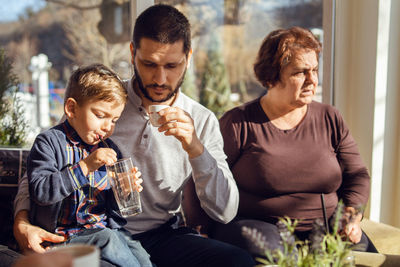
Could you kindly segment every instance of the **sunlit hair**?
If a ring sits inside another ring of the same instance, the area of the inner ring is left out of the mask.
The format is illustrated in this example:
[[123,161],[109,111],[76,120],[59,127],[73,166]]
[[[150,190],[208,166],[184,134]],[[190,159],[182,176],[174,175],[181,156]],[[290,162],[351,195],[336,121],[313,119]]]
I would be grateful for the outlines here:
[[92,65],[81,67],[74,71],[69,79],[65,94],[64,103],[66,102],[68,98],[73,98],[80,105],[82,105],[88,101],[100,101],[115,102],[119,104],[126,104],[127,92],[117,74],[102,64],[92,64]]
[[260,83],[268,89],[273,86],[279,81],[282,68],[289,64],[297,51],[302,50],[307,50],[316,51],[317,59],[322,48],[321,44],[315,36],[309,30],[299,27],[293,27],[288,29],[279,29],[271,32],[263,41],[258,53],[254,68],[255,75]]
[[181,40],[183,41],[183,51],[187,56],[191,48],[191,37],[190,24],[187,18],[182,13],[172,6],[162,4],[158,4],[150,7],[140,14],[136,20],[133,33],[133,42],[135,49],[140,49],[140,42],[142,38],[148,38],[154,41],[164,44],[172,44]]

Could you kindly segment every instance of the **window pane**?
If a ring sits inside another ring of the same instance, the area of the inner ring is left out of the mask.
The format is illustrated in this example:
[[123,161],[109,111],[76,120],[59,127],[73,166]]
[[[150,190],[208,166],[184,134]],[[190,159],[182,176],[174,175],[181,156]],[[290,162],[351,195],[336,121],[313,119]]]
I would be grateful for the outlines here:
[[[131,36],[131,25],[130,2],[142,9],[152,4],[151,0],[122,0],[116,1],[86,0],[51,1],[33,0],[34,5],[14,21],[0,21],[0,41],[7,54],[14,60],[14,71],[19,79],[19,92],[22,96],[25,117],[28,122],[28,139],[32,140],[39,131],[56,124],[63,114],[63,99],[65,87],[70,74],[77,66],[100,62],[112,68],[123,78],[130,78],[132,73],[129,43]],[[322,0],[155,0],[154,4],[163,3],[173,5],[183,12],[190,20],[192,27],[193,55],[191,64],[182,87],[183,91],[215,112],[218,116],[234,106],[254,98],[264,93],[264,88],[256,81],[253,71],[253,64],[261,42],[269,32],[278,28],[286,28],[294,25],[310,28],[322,38]],[[49,86],[49,91],[41,96],[49,101],[49,111],[38,112],[38,77],[34,78],[32,58],[44,53],[49,59],[48,82],[42,82]],[[46,121],[50,121],[50,125],[41,126],[41,116],[47,116]],[[320,66],[320,84],[322,84],[322,66]],[[319,87],[317,100],[321,100],[321,91]]]
[[[192,26],[193,53],[193,73],[196,77],[191,79],[195,81],[200,94],[193,96],[201,99],[201,92],[205,90],[215,90],[219,92],[226,92],[228,86],[232,92],[232,100],[238,100],[235,104],[244,102],[263,94],[265,90],[257,81],[253,73],[253,66],[259,46],[268,33],[275,29],[299,26],[311,29],[322,41],[322,0],[224,0],[193,1],[156,0],[154,4],[161,3],[174,5],[188,17]],[[210,83],[215,86],[220,86],[225,88],[206,88],[205,80],[209,74],[218,77],[220,82]],[[321,86],[318,87],[316,100],[321,101]],[[320,84],[322,84],[322,55],[320,61]],[[223,82],[228,80],[228,85]]]

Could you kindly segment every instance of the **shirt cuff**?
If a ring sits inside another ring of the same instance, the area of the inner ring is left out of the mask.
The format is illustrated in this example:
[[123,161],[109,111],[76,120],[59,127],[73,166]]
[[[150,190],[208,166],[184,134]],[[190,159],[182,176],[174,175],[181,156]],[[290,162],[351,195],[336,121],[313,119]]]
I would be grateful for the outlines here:
[[215,168],[216,162],[214,158],[211,155],[205,147],[204,150],[202,154],[194,158],[190,159],[189,160],[190,163],[192,167],[194,173],[201,175],[207,174],[209,173],[211,169]]
[[69,172],[71,175],[73,182],[73,186],[75,190],[79,189],[83,186],[87,184],[88,184],[89,181],[88,180],[84,174],[81,168],[79,163],[75,164],[75,165],[68,167]]

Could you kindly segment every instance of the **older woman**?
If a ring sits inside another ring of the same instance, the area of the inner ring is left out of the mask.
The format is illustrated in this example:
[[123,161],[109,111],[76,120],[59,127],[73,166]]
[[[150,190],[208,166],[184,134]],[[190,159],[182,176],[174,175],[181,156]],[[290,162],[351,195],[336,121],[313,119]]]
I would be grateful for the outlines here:
[[[271,32],[262,43],[254,68],[257,79],[267,90],[266,94],[254,100],[227,112],[220,120],[221,129],[225,143],[224,148],[227,155],[229,164],[240,191],[240,204],[237,218],[230,224],[217,226],[212,236],[244,247],[256,254],[251,242],[241,235],[242,226],[254,227],[265,236],[268,243],[274,248],[279,245],[279,235],[275,224],[280,217],[287,216],[300,221],[295,233],[301,238],[306,239],[316,218],[323,218],[323,209],[320,194],[324,194],[326,215],[331,218],[341,198],[344,202],[346,214],[354,212],[356,207],[367,204],[370,187],[370,177],[361,159],[355,142],[338,110],[332,106],[312,101],[318,84],[318,60],[321,44],[310,31],[297,27],[286,29],[282,29]],[[360,229],[361,214],[346,225],[344,234],[354,243],[363,243],[371,251],[375,250]]]

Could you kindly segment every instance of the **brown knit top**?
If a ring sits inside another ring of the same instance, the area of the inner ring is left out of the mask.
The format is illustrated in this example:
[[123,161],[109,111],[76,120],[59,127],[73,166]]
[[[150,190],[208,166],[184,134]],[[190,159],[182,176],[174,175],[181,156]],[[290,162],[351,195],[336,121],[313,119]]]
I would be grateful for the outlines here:
[[346,206],[366,205],[368,199],[370,187],[370,177],[366,168],[361,159],[355,142],[337,109],[331,106],[315,102],[309,104],[304,120],[294,128],[289,130],[280,130],[271,123],[262,109],[259,98],[229,111],[220,119],[221,130],[224,138],[224,150],[228,157],[228,162],[238,186],[240,194],[240,199],[238,216],[272,222],[285,215],[302,220],[296,230],[302,231],[310,230],[312,222],[317,218],[322,218],[323,214],[320,197],[321,192],[325,194],[325,202],[328,218],[332,215],[339,199],[343,199]]

